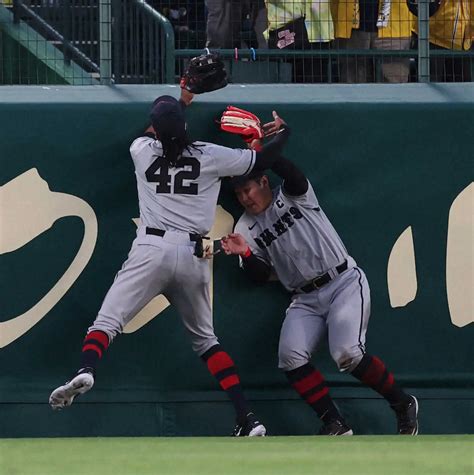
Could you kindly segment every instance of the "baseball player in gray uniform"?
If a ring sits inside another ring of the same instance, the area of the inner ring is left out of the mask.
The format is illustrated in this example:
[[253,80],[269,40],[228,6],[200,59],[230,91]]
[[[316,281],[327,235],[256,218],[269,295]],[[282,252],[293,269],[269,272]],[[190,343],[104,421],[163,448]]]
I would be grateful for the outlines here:
[[[379,358],[365,352],[365,339],[370,310],[370,295],[368,282],[364,273],[349,254],[339,236],[323,211],[311,185],[302,172],[290,161],[280,158],[271,169],[284,180],[274,191],[270,187],[268,177],[260,171],[254,171],[246,176],[232,179],[237,198],[245,210],[235,227],[235,232],[222,239],[222,247],[226,254],[239,255],[241,266],[252,280],[265,283],[274,272],[283,285],[292,295],[281,330],[279,346],[279,368],[284,371],[291,385],[316,412],[323,423],[320,431],[321,435],[352,435],[352,431],[333,402],[323,376],[311,363],[311,356],[327,333],[330,352],[340,371],[348,373],[375,390],[387,400],[394,411],[398,422],[398,433],[413,435],[418,433],[418,402],[414,396],[406,394],[396,383],[393,376]],[[267,124],[267,133],[281,124],[281,120],[274,112],[274,125]]]
[[161,96],[154,102],[151,113],[151,127],[132,143],[130,150],[135,168],[140,212],[140,224],[127,259],[118,273],[93,324],[88,330],[83,345],[79,370],[71,380],[53,391],[49,400],[52,409],[60,409],[71,405],[76,396],[90,390],[93,385],[97,363],[110,344],[132,318],[155,296],[162,294],[175,306],[191,339],[192,348],[204,361],[232,402],[236,412],[235,436],[264,436],[267,430],[248,407],[233,360],[220,345],[214,332],[209,293],[210,271],[203,247],[203,240],[213,224],[222,177],[247,174],[254,169],[263,169],[272,165],[279,154],[289,134],[289,129],[284,126],[269,145],[258,152],[248,149],[232,149],[205,142],[192,142],[188,139],[184,112],[185,106],[191,102],[193,95],[183,89],[180,102],[170,96]]

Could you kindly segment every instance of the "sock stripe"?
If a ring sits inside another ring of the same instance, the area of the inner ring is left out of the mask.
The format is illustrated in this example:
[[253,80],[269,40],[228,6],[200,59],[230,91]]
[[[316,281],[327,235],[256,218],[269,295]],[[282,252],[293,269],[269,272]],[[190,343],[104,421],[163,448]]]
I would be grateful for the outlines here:
[[381,392],[382,390],[389,378],[389,374],[390,374],[386,368],[385,367],[385,371],[384,371],[382,376],[376,386],[375,389],[377,392]]
[[328,423],[332,420],[343,420],[329,393],[329,389],[325,382],[322,374],[311,365],[311,363],[307,363],[296,369],[285,372],[286,375],[291,385],[319,416],[324,423]]
[[323,397],[329,393],[329,389],[326,385],[325,387],[308,398],[305,400],[309,403],[307,404],[312,404],[319,400]]
[[365,354],[358,366],[353,370],[351,374],[362,382],[376,391],[386,399],[392,405],[403,403],[409,400],[409,396],[398,386],[392,373],[387,369],[385,365],[378,357]]
[[101,348],[97,345],[87,344],[85,344],[82,349],[82,351],[83,353],[87,351],[92,351],[96,352],[99,356],[99,358],[101,358],[103,353]]
[[388,377],[385,383],[382,387],[380,391],[381,394],[385,394],[391,391],[393,387],[394,383],[394,377],[392,373],[390,373],[389,372]]
[[241,383],[240,382],[235,365],[229,354],[219,348],[218,351],[214,352],[209,356],[207,358],[207,366],[212,375],[216,377],[222,389],[226,390],[231,387]]
[[86,335],[83,343],[81,357],[80,368],[90,368],[95,371],[98,361],[102,358],[103,354],[107,349],[109,345],[109,337],[105,332],[99,331],[92,331]]
[[96,342],[102,346],[104,350],[108,348],[109,344],[109,338],[106,333],[105,333],[101,331],[93,331],[88,334],[87,334],[85,338],[84,343],[89,343],[90,339]]
[[385,366],[381,360],[374,356],[371,357],[371,361],[370,365],[366,371],[365,375],[363,375],[363,381],[368,384],[372,387],[377,390],[377,389],[382,381],[385,372],[387,371]]
[[200,356],[204,362],[205,362],[210,372],[217,380],[222,390],[226,392],[230,399],[235,409],[238,420],[245,420],[246,416],[250,411],[246,400],[243,393],[236,367],[231,357],[217,344],[212,347]]
[[99,341],[93,338],[87,338],[84,340],[83,347],[83,352],[85,346],[94,346],[101,350],[102,352],[106,350],[106,347]]
[[235,366],[232,366],[216,373],[214,375],[219,382],[228,377],[236,374],[236,370]]
[[315,386],[308,391],[300,395],[306,400],[310,397],[316,393],[320,392],[323,389],[327,387],[324,381],[320,384]]
[[314,370],[311,374],[300,380],[293,383],[293,386],[299,394],[303,395],[305,393],[309,391],[313,388],[323,383],[324,381],[323,377],[320,372]]
[[236,373],[225,378],[220,381],[220,384],[223,390],[225,390],[229,389],[229,388],[237,385],[241,383],[240,382],[239,378]]
[[212,355],[207,361],[207,365],[211,374],[215,376],[219,372],[223,370],[234,366],[234,363],[232,359],[226,352],[222,351],[218,351],[218,352]]

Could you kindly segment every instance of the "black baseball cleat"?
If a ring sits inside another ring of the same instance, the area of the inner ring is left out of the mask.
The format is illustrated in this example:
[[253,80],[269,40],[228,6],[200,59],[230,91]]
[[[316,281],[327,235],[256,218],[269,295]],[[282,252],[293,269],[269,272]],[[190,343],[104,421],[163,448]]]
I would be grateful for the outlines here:
[[264,425],[257,419],[253,413],[248,413],[243,423],[237,422],[232,435],[236,437],[243,437],[247,436],[252,437],[259,436],[261,437],[266,435],[266,429]]
[[322,426],[319,432],[319,435],[332,436],[349,436],[353,435],[353,430],[342,420],[333,420]]
[[410,395],[410,401],[404,404],[394,405],[391,406],[395,413],[397,418],[398,428],[398,434],[405,435],[410,435],[414,436],[418,434],[418,421],[417,417],[418,413],[418,401],[414,396]]

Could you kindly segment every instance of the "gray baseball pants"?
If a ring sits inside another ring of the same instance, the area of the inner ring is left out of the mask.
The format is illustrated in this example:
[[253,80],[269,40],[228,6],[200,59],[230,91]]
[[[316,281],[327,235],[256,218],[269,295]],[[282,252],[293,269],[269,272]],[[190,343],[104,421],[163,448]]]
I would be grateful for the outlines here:
[[366,276],[360,268],[352,267],[318,290],[308,293],[295,294],[286,312],[286,316],[282,326],[279,345],[279,368],[285,371],[293,370],[309,362],[313,353],[317,348],[323,337],[327,335],[330,353],[340,371],[351,372],[358,364],[362,358],[365,351],[365,338],[370,312],[370,292]]
[[151,300],[162,293],[177,310],[190,337],[193,350],[200,356],[219,342],[214,333],[209,290],[210,275],[209,260],[194,257],[194,244],[187,233],[167,232],[163,237],[141,234],[134,241],[127,259],[118,273],[103,302],[97,317],[89,331],[98,330],[105,332],[111,341],[119,334],[130,320]]

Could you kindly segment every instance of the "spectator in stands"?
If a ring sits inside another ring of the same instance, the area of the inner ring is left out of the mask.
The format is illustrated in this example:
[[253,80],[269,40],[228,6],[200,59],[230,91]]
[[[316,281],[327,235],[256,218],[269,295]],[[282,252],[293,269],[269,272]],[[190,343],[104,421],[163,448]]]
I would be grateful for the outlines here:
[[[275,48],[289,50],[313,50],[316,54],[318,50],[328,50],[329,42],[334,39],[334,29],[329,0],[313,1],[267,0],[268,28],[267,32],[269,48]],[[289,57],[289,61],[294,64],[293,78],[294,82],[326,82],[328,78],[328,57],[316,57],[310,58],[293,58]]]
[[[471,0],[461,0],[457,1],[447,0],[435,0],[430,2],[430,17],[429,28],[430,50],[441,50],[468,51],[473,47],[474,21],[471,9]],[[442,56],[432,56],[430,60],[430,80],[434,82],[460,82],[472,80],[472,59],[468,57]],[[418,16],[418,4],[416,0],[407,0],[408,7],[414,15]],[[413,31],[418,34],[418,23],[415,21]]]
[[[409,50],[411,38],[411,31],[414,19],[406,4],[406,0],[331,0],[332,12],[335,24],[336,48],[341,49],[348,49],[367,50],[371,49],[392,50]],[[345,56],[339,58],[339,68],[340,82],[349,83],[359,83],[374,82],[378,79],[373,60],[368,56]],[[383,82],[396,83],[403,83],[408,82],[409,74],[409,58],[395,57],[382,57],[381,62],[381,78]]]
[[172,25],[175,33],[175,47],[179,49],[192,48],[202,48],[205,42],[204,13],[205,8],[203,1],[193,0],[177,0],[172,1],[154,0],[148,2],[156,9],[166,16]]
[[251,47],[266,48],[266,41],[263,34],[267,26],[266,13],[264,0],[205,0],[207,11],[207,39],[206,46],[209,48],[242,48],[242,37],[241,33],[243,29],[244,23],[251,25],[247,30],[253,30],[255,37],[255,43],[251,40],[246,41],[246,46]]

